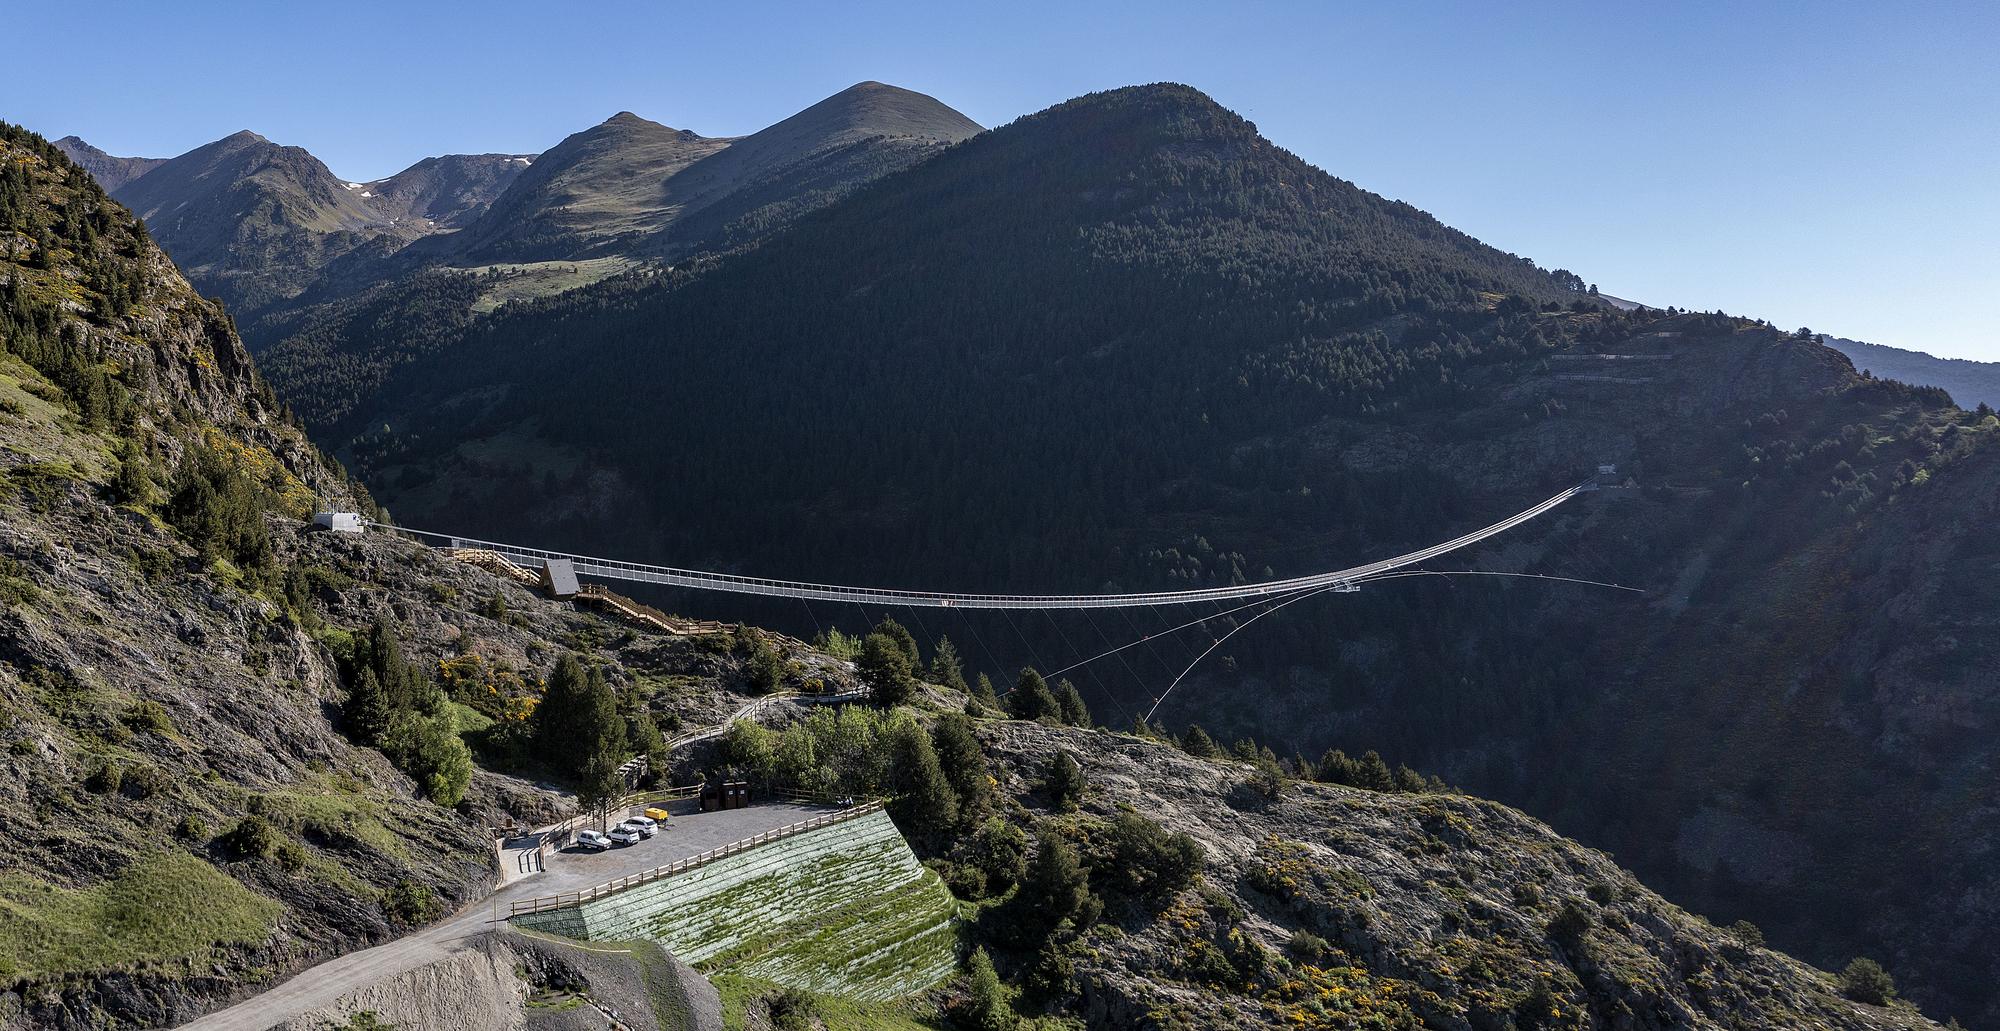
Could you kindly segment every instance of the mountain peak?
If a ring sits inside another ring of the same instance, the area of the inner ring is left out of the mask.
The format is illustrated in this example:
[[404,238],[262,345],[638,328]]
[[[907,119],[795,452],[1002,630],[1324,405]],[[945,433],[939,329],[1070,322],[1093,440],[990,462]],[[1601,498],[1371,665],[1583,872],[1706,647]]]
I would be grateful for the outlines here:
[[107,193],[116,190],[163,163],[165,159],[122,157],[112,155],[73,134],[56,141],[54,145],[74,163],[92,175]]
[[224,138],[221,142],[238,144],[255,143],[266,143],[270,142],[267,138],[249,129],[243,129]]

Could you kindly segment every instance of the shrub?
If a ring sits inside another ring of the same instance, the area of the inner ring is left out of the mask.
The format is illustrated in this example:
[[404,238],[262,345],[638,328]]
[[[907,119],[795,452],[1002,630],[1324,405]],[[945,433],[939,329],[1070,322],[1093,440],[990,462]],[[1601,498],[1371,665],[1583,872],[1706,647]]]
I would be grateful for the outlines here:
[[1593,924],[1593,919],[1587,910],[1574,899],[1565,899],[1556,916],[1548,922],[1547,931],[1554,938],[1568,944],[1574,944],[1583,940]]
[[1200,873],[1205,862],[1202,850],[1194,838],[1183,832],[1169,832],[1159,824],[1135,813],[1122,813],[1111,823],[1108,834],[1111,847],[1112,870],[1107,872],[1121,891],[1157,904],[1164,902],[1191,884]]
[[1885,1006],[1895,997],[1896,991],[1892,977],[1877,961],[1865,957],[1857,957],[1849,963],[1840,976],[1840,986],[1842,994],[1852,1000],[1872,1005]]
[[123,769],[115,763],[106,762],[94,769],[85,779],[85,787],[94,793],[107,794],[120,791],[123,780]]
[[136,731],[148,732],[162,736],[172,734],[176,728],[163,705],[154,700],[143,700],[133,705],[127,712],[124,720],[127,726]]
[[759,636],[751,638],[750,655],[745,670],[749,693],[756,695],[772,694],[778,691],[783,687],[784,664],[777,650],[764,638]]
[[281,868],[288,873],[297,873],[304,869],[308,861],[307,852],[298,844],[291,841],[284,841],[277,846],[275,857]]
[[1286,946],[1287,951],[1296,959],[1304,963],[1318,964],[1332,952],[1332,946],[1324,939],[1308,931],[1298,930],[1292,935]]
[[788,988],[766,1000],[771,1027],[776,1031],[812,1031],[816,1024],[820,1006],[816,998],[809,992],[796,988]]
[[963,848],[965,862],[981,871],[989,891],[996,894],[1003,892],[1021,879],[1026,868],[1027,837],[1022,828],[995,817],[984,820]]
[[150,766],[134,766],[126,772],[121,790],[125,795],[134,799],[148,799],[164,793],[171,788],[171,779],[156,767]]
[[463,798],[472,774],[470,749],[458,735],[454,718],[447,713],[435,716],[401,715],[393,725],[382,749],[396,764],[414,779],[425,796],[437,805],[449,807],[457,805]]
[[183,840],[192,841],[198,841],[206,838],[208,834],[208,828],[206,822],[200,815],[190,813],[181,818],[174,831],[175,836]]
[[1765,945],[1765,939],[1762,931],[1756,924],[1747,920],[1739,920],[1729,926],[1728,930],[1741,941],[1744,945],[1752,947],[1761,947]]
[[218,843],[233,856],[244,859],[269,857],[285,842],[282,834],[264,817],[252,814],[243,818],[234,827],[219,838]]
[[384,893],[382,900],[383,911],[392,925],[405,928],[418,926],[436,919],[442,909],[434,892],[428,886],[403,878]]

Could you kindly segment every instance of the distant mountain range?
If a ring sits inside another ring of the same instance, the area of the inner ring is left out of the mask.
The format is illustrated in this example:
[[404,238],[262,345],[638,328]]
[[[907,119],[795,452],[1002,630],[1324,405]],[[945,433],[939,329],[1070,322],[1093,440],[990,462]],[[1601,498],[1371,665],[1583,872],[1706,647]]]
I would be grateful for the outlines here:
[[304,148],[281,146],[247,129],[170,159],[113,158],[72,135],[55,144],[94,175],[112,196],[142,216],[152,233],[198,289],[222,299],[241,316],[299,294],[328,263],[371,241],[384,240],[398,247],[422,236],[455,228],[472,214],[484,210],[533,159],[528,155],[457,155],[428,159],[390,178],[366,184],[343,181]]
[[2000,363],[1939,358],[1927,353],[1836,337],[1825,337],[1822,342],[1848,356],[1859,369],[1880,378],[1945,389],[1961,407],[1971,409],[1982,403],[2000,409]]
[[542,292],[583,285],[604,272],[746,242],[871,180],[981,131],[980,126],[929,96],[865,81],[748,137],[710,138],[622,112],[538,155],[482,154],[429,157],[392,177],[363,184],[341,180],[309,152],[244,131],[171,159],[116,158],[71,135],[56,145],[95,176],[115,198],[133,208],[196,286],[223,299],[246,325],[293,302],[322,303],[430,268],[464,268],[610,258],[623,260],[558,275]]

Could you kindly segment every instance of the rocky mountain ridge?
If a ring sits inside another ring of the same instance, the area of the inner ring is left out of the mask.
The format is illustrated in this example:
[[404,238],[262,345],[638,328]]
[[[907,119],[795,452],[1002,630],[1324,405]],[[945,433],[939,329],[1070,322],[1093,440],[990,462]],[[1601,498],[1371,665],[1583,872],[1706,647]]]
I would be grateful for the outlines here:
[[278,146],[247,130],[173,159],[115,158],[73,136],[58,143],[70,156],[109,177],[105,187],[148,219],[155,235],[201,289],[222,297],[250,328],[258,315],[287,315],[295,305],[322,304],[436,267],[457,269],[616,257],[638,262],[669,261],[698,249],[738,246],[864,183],[981,131],[978,125],[930,97],[869,81],[855,86],[748,137],[711,139],[623,112],[566,139],[543,155],[448,155],[424,159],[392,177],[363,184],[341,180],[302,148]]

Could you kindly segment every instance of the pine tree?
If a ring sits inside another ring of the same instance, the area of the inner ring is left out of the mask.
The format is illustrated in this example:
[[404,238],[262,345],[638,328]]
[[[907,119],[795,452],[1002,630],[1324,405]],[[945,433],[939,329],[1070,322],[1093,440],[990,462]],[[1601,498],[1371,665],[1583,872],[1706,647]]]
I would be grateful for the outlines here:
[[1036,849],[1016,897],[1033,915],[1030,919],[1031,926],[1038,925],[1040,932],[1036,937],[1042,938],[1064,920],[1075,920],[1092,909],[1087,877],[1073,848],[1051,829],[1043,829],[1039,835]]
[[1426,790],[1427,783],[1424,777],[1415,770],[1406,765],[1399,764],[1394,772],[1395,784],[1395,790],[1412,793],[1420,793]]
[[379,679],[372,668],[362,667],[355,676],[345,708],[345,713],[351,735],[356,742],[369,746],[377,746],[382,742],[394,713]]
[[151,494],[152,484],[144,457],[136,445],[128,441],[121,446],[117,470],[110,486],[113,499],[121,504],[143,504]]
[[754,639],[746,669],[751,694],[762,695],[774,693],[783,687],[784,663],[776,649],[766,640],[759,636]]
[[1855,1001],[1877,1006],[1887,1006],[1897,993],[1892,976],[1875,960],[1864,957],[1856,957],[1845,967],[1840,977],[1841,991],[1846,997]]
[[1392,791],[1395,787],[1394,775],[1377,751],[1369,750],[1360,759],[1356,773],[1356,786],[1376,791]]
[[1182,736],[1179,743],[1183,751],[1196,758],[1212,760],[1220,757],[1221,750],[1203,728],[1196,724],[1191,724]]
[[1080,766],[1067,752],[1058,751],[1047,767],[1043,782],[1043,788],[1057,809],[1067,811],[1075,809],[1082,796],[1086,783]]
[[578,743],[583,756],[577,767],[581,771],[591,757],[608,757],[614,766],[622,765],[629,756],[626,722],[620,710],[616,693],[609,686],[599,665],[592,664],[587,673],[578,711],[579,721],[576,731]]
[[1058,683],[1054,696],[1057,702],[1059,717],[1062,723],[1078,727],[1089,727],[1092,723],[1089,712],[1078,690],[1072,682],[1065,679]]
[[1041,675],[1030,666],[1022,670],[1015,687],[1006,698],[1008,712],[1014,719],[1029,720],[1040,720],[1046,718],[1061,718],[1061,707]]
[[857,671],[877,704],[887,707],[905,703],[914,695],[916,687],[913,662],[894,636],[878,629],[863,639],[860,654],[855,660]]
[[1000,701],[989,677],[983,672],[976,676],[970,700],[983,713],[997,713],[1003,711]]
[[908,661],[909,667],[913,672],[923,667],[917,643],[910,631],[893,618],[884,618],[875,628],[873,632],[883,634],[890,638]]
[[616,696],[605,681],[602,670],[594,666],[587,670],[574,654],[565,654],[559,659],[548,680],[543,699],[534,710],[534,737],[538,751],[555,767],[586,777],[591,760],[600,757],[611,758],[614,768],[623,763],[627,746],[625,721],[619,711]]
[[1358,764],[1340,749],[1332,749],[1325,753],[1318,764],[1315,779],[1321,782],[1349,786],[1358,786],[1360,777]]
[[964,675],[962,662],[950,637],[940,637],[937,642],[930,666],[930,674],[932,681],[949,690],[960,693],[968,693],[968,688]]
[[935,847],[943,842],[958,818],[958,800],[927,734],[912,722],[906,720],[892,727],[889,748],[891,759],[891,814],[908,835],[920,843]]
[[584,691],[586,678],[581,662],[572,654],[566,653],[559,658],[546,681],[542,697],[533,713],[535,743],[538,751],[552,759],[577,750],[576,739],[571,735],[577,723],[581,697]]
[[939,718],[932,726],[933,743],[939,765],[957,795],[961,818],[968,822],[984,813],[991,801],[992,789],[983,753],[970,720],[961,715],[947,714]]
[[600,831],[606,827],[608,809],[624,796],[626,784],[618,771],[621,763],[610,756],[600,754],[589,757],[582,766],[578,780],[578,802],[581,808],[598,814]]

